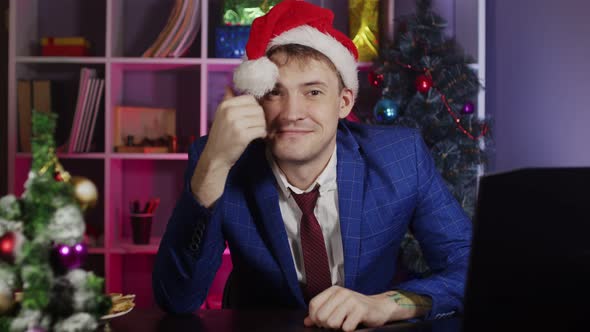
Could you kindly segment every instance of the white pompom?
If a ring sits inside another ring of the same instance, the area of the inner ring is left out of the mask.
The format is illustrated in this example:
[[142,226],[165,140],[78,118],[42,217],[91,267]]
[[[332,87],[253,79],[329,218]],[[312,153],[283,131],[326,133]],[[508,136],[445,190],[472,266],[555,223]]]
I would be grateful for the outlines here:
[[237,69],[235,70],[233,79],[236,88],[241,91],[252,95],[258,98],[263,96],[274,88],[275,84],[278,79],[279,74],[278,67],[266,57],[262,57],[255,60],[248,60],[239,65]]

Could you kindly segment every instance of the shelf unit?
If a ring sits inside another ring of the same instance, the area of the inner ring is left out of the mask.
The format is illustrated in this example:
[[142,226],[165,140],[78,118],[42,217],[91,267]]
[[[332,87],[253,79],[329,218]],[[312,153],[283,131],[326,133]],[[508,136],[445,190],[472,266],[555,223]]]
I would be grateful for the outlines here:
[[[233,70],[242,60],[214,58],[213,46],[214,27],[220,24],[220,14],[223,0],[201,0],[201,27],[196,40],[184,58],[142,58],[141,53],[149,46],[163,27],[175,0],[10,0],[8,134],[8,190],[20,196],[31,162],[31,154],[18,151],[18,120],[16,83],[20,79],[67,79],[78,80],[79,70],[84,66],[96,68],[100,77],[105,78],[105,89],[95,137],[96,148],[90,153],[59,153],[58,157],[70,173],[88,177],[97,185],[100,194],[98,206],[86,215],[87,224],[99,235],[97,244],[90,248],[86,267],[105,277],[107,292],[135,293],[138,306],[152,306],[151,271],[154,256],[169,216],[181,191],[187,159],[187,153],[151,154],[117,153],[112,150],[113,138],[114,109],[117,105],[169,107],[177,109],[177,133],[179,137],[200,136],[206,134],[226,85],[231,84]],[[441,4],[451,12],[457,29],[478,31],[474,39],[472,33],[463,34],[464,39],[477,50],[472,55],[479,61],[472,66],[480,72],[480,79],[485,80],[485,22],[485,0],[478,0],[474,8],[472,0],[436,0],[435,4]],[[150,245],[135,245],[131,243],[128,202],[135,199],[145,200],[157,196],[163,200],[155,214]],[[39,57],[38,40],[45,35],[54,36],[82,35],[89,38],[93,46],[93,55],[88,57]],[[371,109],[378,95],[368,84],[366,76],[371,63],[360,63],[359,70],[361,87],[357,105],[358,109]],[[336,11],[336,27],[347,32],[347,8],[342,0],[308,0]],[[209,293],[219,297],[227,274],[226,270],[219,273]],[[460,27],[458,18],[463,15],[475,16],[475,26],[471,19]],[[414,0],[383,0],[395,2],[395,6],[408,7]],[[231,267],[229,252],[225,251],[222,266]],[[485,94],[481,93],[479,103],[479,111],[482,116]]]

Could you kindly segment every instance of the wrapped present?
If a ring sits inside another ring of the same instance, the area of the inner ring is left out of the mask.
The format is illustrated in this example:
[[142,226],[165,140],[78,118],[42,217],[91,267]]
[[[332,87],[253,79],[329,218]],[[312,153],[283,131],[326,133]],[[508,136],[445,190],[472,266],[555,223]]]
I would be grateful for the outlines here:
[[219,58],[240,58],[244,56],[246,44],[248,40],[250,31],[250,26],[223,26],[221,27],[217,27],[215,33],[215,56]]
[[41,56],[89,56],[90,42],[83,37],[43,37],[41,40]]
[[366,61],[366,62],[374,60],[378,55],[379,25],[379,0],[349,0],[349,11],[350,37],[357,48],[359,53],[359,61]]
[[251,25],[253,20],[265,14],[275,5],[281,1],[279,0],[225,0],[223,7],[223,24],[228,25]]

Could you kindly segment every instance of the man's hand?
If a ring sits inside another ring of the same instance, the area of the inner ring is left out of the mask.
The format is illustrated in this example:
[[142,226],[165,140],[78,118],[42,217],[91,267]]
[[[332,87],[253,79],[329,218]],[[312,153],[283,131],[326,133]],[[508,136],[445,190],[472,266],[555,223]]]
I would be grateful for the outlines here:
[[257,138],[264,138],[267,134],[264,112],[262,108],[254,97],[250,95],[234,96],[230,88],[226,88],[226,93],[222,102],[217,108],[214,121],[211,128],[207,142],[196,167],[191,180],[191,187],[193,194],[202,205],[206,207],[212,206],[222,194],[229,171],[244,151],[251,141]]
[[337,286],[333,286],[319,294],[310,301],[308,315],[304,320],[305,326],[316,326],[335,329],[341,329],[345,331],[354,331],[360,323],[368,327],[378,327],[392,321],[407,319],[423,315],[430,309],[430,299],[413,294],[403,293],[392,291],[376,295],[368,296]]

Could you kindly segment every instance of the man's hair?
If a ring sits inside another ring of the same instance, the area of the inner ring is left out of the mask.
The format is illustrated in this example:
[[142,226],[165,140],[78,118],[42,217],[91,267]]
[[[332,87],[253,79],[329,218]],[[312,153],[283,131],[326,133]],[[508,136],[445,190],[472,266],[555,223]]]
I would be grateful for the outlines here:
[[[298,44],[286,44],[275,46],[268,50],[266,55],[270,60],[274,54],[281,53],[286,55],[284,63],[276,64],[280,66],[287,64],[293,58],[301,64],[305,64],[305,60],[312,59],[323,62],[328,65],[331,70],[338,76],[338,91],[340,92],[345,86],[340,73],[332,61],[327,56],[313,48]],[[273,63],[277,60],[273,59]]]

